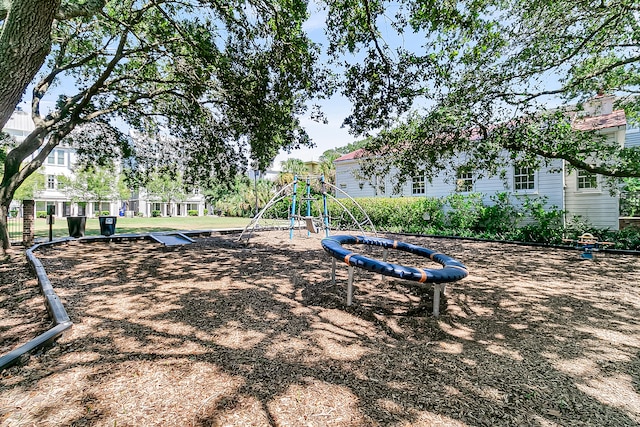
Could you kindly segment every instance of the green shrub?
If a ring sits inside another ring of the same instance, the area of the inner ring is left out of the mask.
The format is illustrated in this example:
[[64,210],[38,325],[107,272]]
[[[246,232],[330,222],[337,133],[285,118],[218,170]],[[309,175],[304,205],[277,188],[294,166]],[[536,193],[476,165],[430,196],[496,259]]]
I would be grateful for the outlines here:
[[263,218],[268,219],[286,219],[290,217],[291,200],[290,196],[280,200],[273,205],[263,213]]
[[620,196],[620,212],[621,216],[629,216],[631,217],[640,215],[640,178],[625,178],[623,182],[622,192]]
[[206,207],[203,212],[205,217],[206,216],[209,214],[209,211]]
[[614,243],[613,248],[619,249],[640,250],[640,227],[627,227],[621,230],[615,231],[610,231],[599,236],[601,241],[608,241]]
[[478,231],[490,235],[503,236],[507,237],[512,233],[523,214],[521,211],[512,204],[508,193],[502,192],[494,195],[490,197],[494,205],[484,206],[480,206],[477,228]]
[[187,214],[189,215],[187,216],[198,216],[198,211],[196,210],[188,210]]
[[36,213],[36,217],[39,218],[46,218],[47,216],[47,212],[45,211],[37,211]]
[[[366,229],[370,227],[367,217],[371,220],[376,230],[381,231],[422,233],[434,227],[441,227],[443,218],[442,209],[442,201],[436,198],[414,197],[402,197],[398,198],[359,198],[355,203],[349,199],[328,200],[328,209],[332,228],[339,229],[358,229],[358,225]],[[317,210],[321,208],[320,204]]]
[[[365,213],[358,209],[352,200],[348,199],[339,199],[339,201],[335,200],[328,200],[327,209],[328,211],[330,224],[333,229],[343,230],[350,229],[354,230],[358,228],[358,224],[366,224],[366,217]],[[367,199],[358,199],[358,203],[362,206],[365,211],[372,209],[367,203]]]
[[445,197],[445,225],[455,230],[474,230],[478,229],[481,213],[484,207],[482,201],[482,194],[478,193],[471,193],[467,195],[456,193]]
[[[513,203],[509,193],[499,193],[491,197],[492,205],[484,205],[482,194],[473,193],[468,195],[456,194],[441,198],[418,197],[380,198],[358,198],[355,202],[349,199],[327,200],[331,228],[335,230],[347,230],[358,233],[358,227],[370,228],[367,221],[368,215],[377,231],[401,232],[448,236],[470,237],[500,240],[511,240],[535,243],[562,244],[564,238],[574,238],[586,232],[592,233],[602,241],[615,242],[614,248],[640,250],[640,228],[631,227],[620,231],[599,230],[578,217],[571,218],[567,224],[563,225],[564,212],[556,206],[547,206],[547,197],[523,197],[521,206]],[[290,218],[291,197],[280,201],[265,213],[265,218]],[[317,216],[322,210],[322,199],[315,198],[312,215]],[[303,204],[299,212],[307,212]]]
[[101,212],[101,215],[104,216],[110,216],[110,211],[106,210],[105,210]]
[[584,219],[580,216],[571,216],[566,223],[563,231],[566,238],[575,239],[581,235],[587,233],[593,234],[594,236],[598,237],[603,234],[603,230],[599,230],[590,223]]
[[151,212],[151,216],[154,217],[160,217],[161,215],[161,211],[159,210],[152,210]]

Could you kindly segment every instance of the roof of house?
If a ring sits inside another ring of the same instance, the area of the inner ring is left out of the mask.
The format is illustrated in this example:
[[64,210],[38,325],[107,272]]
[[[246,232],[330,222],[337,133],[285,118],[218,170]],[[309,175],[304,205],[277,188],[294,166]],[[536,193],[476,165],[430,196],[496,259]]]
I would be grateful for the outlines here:
[[354,151],[344,155],[334,160],[334,162],[342,161],[351,160],[357,159],[363,157],[365,153],[364,149],[361,148]]
[[608,114],[574,119],[572,126],[574,129],[582,131],[597,130],[609,128],[613,128],[626,125],[626,118],[624,110],[616,110]]
[[[622,126],[626,126],[626,116],[624,110],[616,110],[611,113],[602,115],[575,118],[572,122],[572,128],[581,131],[598,130],[610,128],[614,128]],[[335,162],[359,159],[365,156],[365,150],[361,148],[346,154],[336,159]],[[472,137],[474,139],[480,139],[480,134],[474,129]]]

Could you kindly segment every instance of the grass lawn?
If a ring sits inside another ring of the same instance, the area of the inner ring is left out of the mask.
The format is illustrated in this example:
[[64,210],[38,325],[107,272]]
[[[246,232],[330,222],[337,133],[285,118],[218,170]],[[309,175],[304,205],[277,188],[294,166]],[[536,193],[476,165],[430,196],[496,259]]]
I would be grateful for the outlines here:
[[[250,222],[249,218],[202,216],[198,217],[138,217],[134,218],[118,217],[116,224],[116,234],[127,233],[141,233],[176,230],[202,230],[222,228],[243,228]],[[65,237],[69,235],[66,218],[56,218],[53,228],[53,238]],[[89,236],[94,235],[100,235],[100,228],[98,218],[87,218],[86,223],[85,235]],[[49,227],[46,223],[46,219],[36,218],[35,233],[36,238],[48,237]]]

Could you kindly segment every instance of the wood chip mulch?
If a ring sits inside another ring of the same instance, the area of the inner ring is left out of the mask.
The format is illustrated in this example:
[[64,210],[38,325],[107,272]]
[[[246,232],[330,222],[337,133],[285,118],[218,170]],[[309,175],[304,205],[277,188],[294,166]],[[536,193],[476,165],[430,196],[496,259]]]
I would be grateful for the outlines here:
[[[199,238],[192,245],[170,248],[148,241],[117,243],[74,243],[42,249],[38,254],[74,325],[52,348],[0,374],[0,426],[627,426],[640,426],[640,257],[597,253],[593,261],[582,261],[576,251],[458,240],[408,237],[397,238],[444,252],[468,265],[470,276],[448,286],[437,318],[432,316],[432,289],[356,269],[354,305],[345,306],[347,267],[338,261],[336,285],[331,283],[331,258],[321,249],[319,237],[266,232],[241,245],[232,234]],[[0,264],[0,335],[3,354],[49,326],[35,280],[25,266]],[[437,269],[438,265],[402,252],[390,251],[390,262]],[[381,259],[381,248],[354,246],[353,250]]]

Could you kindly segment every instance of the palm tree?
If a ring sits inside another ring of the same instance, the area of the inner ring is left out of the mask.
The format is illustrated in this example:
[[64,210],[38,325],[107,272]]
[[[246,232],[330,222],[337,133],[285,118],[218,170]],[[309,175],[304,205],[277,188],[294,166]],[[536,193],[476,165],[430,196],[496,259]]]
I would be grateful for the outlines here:
[[281,162],[281,167],[282,171],[294,174],[301,175],[307,173],[307,168],[302,160],[294,158],[291,158]]
[[325,181],[335,186],[336,178],[336,173],[335,168],[334,161],[342,155],[342,154],[334,149],[332,149],[324,152],[319,158],[320,162],[320,172],[325,176]]
[[276,181],[279,187],[286,185],[292,182],[295,175],[304,175],[308,173],[307,169],[303,161],[299,159],[292,158],[285,160],[280,163],[281,171]]

